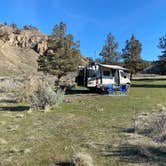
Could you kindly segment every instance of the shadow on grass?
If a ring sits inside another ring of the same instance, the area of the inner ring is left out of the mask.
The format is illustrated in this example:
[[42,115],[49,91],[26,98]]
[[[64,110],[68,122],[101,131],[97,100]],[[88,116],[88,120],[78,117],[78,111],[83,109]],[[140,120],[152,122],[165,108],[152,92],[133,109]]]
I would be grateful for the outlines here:
[[122,133],[120,132],[129,133],[134,133],[135,131],[136,130],[132,127],[126,128],[113,125],[112,128],[116,129],[118,131],[116,132]]
[[[152,82],[159,81],[166,81],[166,78],[141,78],[139,79],[133,79],[133,81],[140,82],[140,84],[132,83],[131,87],[144,88],[166,88],[166,84],[152,84]],[[141,85],[141,82],[148,82],[146,83],[142,83]]]
[[58,162],[60,163],[56,163],[56,166],[76,166],[71,162]]
[[119,161],[129,163],[151,163],[160,165],[164,166],[166,162],[166,148],[158,148],[150,146],[142,147],[143,146],[133,145],[125,145],[118,147],[112,150],[113,149],[109,149],[102,155],[105,157],[119,157]]
[[156,81],[166,81],[166,78],[146,78],[134,79],[133,77],[132,81],[145,81],[149,82]]
[[0,109],[0,111],[7,111],[18,112],[16,111],[20,112],[29,110],[31,108],[28,106],[1,106]]
[[[133,163],[141,163],[150,164],[148,163],[164,166],[166,165],[166,147],[159,147],[144,145],[145,146],[139,145],[134,145],[127,144],[123,145],[118,146],[120,147],[110,148],[109,147],[103,152],[105,153],[101,152],[102,153],[104,157],[118,157],[120,162]],[[123,128],[119,128],[115,126],[112,127],[116,129],[117,129],[118,132],[122,132],[134,134],[135,131],[134,128],[126,128],[128,129]],[[140,134],[148,135],[150,131],[148,130],[147,130]]]
[[152,130],[151,128],[143,129],[139,131],[137,131],[134,127],[126,128],[122,128],[121,126],[121,128],[114,126],[112,127],[118,130],[118,132],[121,132],[131,134],[135,134],[136,133],[142,135],[147,136],[151,134]]
[[2,99],[1,101],[0,99],[0,103],[17,103],[17,100],[13,99]]
[[88,94],[97,93],[95,91],[91,91],[88,89],[82,89],[84,90],[77,89],[74,89],[66,91],[66,95],[70,95],[81,94]]
[[166,88],[166,85],[152,84],[132,84],[131,87],[142,88]]

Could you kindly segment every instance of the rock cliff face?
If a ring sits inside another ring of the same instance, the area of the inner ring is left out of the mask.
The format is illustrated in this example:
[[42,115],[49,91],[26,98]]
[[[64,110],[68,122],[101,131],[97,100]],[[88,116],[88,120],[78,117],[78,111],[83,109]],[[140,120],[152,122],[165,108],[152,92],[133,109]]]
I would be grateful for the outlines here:
[[[37,71],[38,67],[37,60],[39,56],[43,54],[48,48],[47,46],[47,42],[48,36],[44,34],[34,27],[30,26],[26,26],[22,29],[17,28],[17,25],[9,26],[2,24],[0,24],[0,77],[3,76],[15,76],[24,74],[25,75],[34,75],[39,73]],[[87,64],[87,59],[84,57],[80,55],[80,60],[83,64]]]
[[5,25],[0,25],[0,76],[15,76],[24,74],[28,75],[33,74],[33,75],[37,73],[37,67],[38,69],[37,61],[38,57],[47,49],[47,35],[44,34],[40,32],[40,31],[33,27],[27,27],[23,29],[18,29],[17,27],[13,27]]
[[0,46],[1,48],[4,44],[5,45],[11,46],[24,49],[27,48],[35,50],[37,53],[41,54],[45,53],[44,52],[47,48],[47,36],[35,28],[28,27],[21,30],[15,27],[10,27],[5,25],[1,25],[0,28],[0,33],[1,37],[0,42]]

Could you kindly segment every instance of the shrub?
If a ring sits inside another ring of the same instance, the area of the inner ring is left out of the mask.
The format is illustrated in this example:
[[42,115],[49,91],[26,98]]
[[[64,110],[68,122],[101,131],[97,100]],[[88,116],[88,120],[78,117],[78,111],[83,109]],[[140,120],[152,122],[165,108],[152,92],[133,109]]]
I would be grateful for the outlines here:
[[151,134],[153,138],[156,142],[165,142],[166,144],[166,112],[163,112],[161,113],[152,120],[150,124],[151,128]]
[[42,109],[44,110],[52,107],[55,106],[59,105],[63,101],[64,97],[64,93],[61,89],[57,89],[55,90],[47,84],[45,85],[41,88],[34,92],[29,96],[29,99],[28,99],[32,109]]
[[42,78],[34,76],[30,76],[26,78],[25,78],[22,83],[22,84],[17,90],[16,96],[17,96],[19,102],[29,102],[29,97],[35,92],[41,89],[42,89],[42,86],[43,88],[45,84],[45,80]]
[[23,29],[26,30],[38,30],[38,28],[34,27],[36,26],[30,25],[24,25]]
[[140,134],[143,134],[152,138],[154,141],[159,142],[166,143],[166,109],[165,107],[160,105],[158,109],[152,112],[151,114],[147,113],[143,113],[139,115],[135,120],[134,118],[134,131]]
[[29,104],[32,109],[44,109],[52,107],[57,105],[63,101],[64,97],[64,91],[60,88],[54,86],[54,79],[52,78],[46,78],[42,76],[21,76],[23,77],[13,78],[1,78],[0,81],[0,92],[4,93],[9,97],[11,96],[18,102],[24,102]]

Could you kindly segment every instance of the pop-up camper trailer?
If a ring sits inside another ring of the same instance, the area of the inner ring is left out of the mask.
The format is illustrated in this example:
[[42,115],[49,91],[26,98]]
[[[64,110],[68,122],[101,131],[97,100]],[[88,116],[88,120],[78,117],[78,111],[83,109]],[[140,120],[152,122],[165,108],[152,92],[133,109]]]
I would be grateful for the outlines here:
[[93,62],[86,66],[79,66],[78,69],[78,74],[76,80],[78,85],[80,86],[84,86],[90,89],[91,89],[106,91],[110,84],[114,86],[114,88],[119,88],[121,84],[122,85],[127,85],[125,86],[129,87],[131,82],[130,83],[129,74],[129,70],[120,66],[116,65],[108,65],[95,63]]

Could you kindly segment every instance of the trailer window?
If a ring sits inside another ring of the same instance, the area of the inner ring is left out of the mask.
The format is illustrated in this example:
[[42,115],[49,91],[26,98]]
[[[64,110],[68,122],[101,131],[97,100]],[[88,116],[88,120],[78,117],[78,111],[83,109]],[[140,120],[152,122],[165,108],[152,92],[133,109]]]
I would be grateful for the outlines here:
[[96,76],[96,72],[93,70],[89,69],[88,71],[87,69],[87,76],[90,77],[95,77]]
[[106,76],[110,76],[110,71],[103,71],[103,75]]
[[126,73],[125,73],[121,71],[121,73],[120,71],[121,77],[126,78]]

